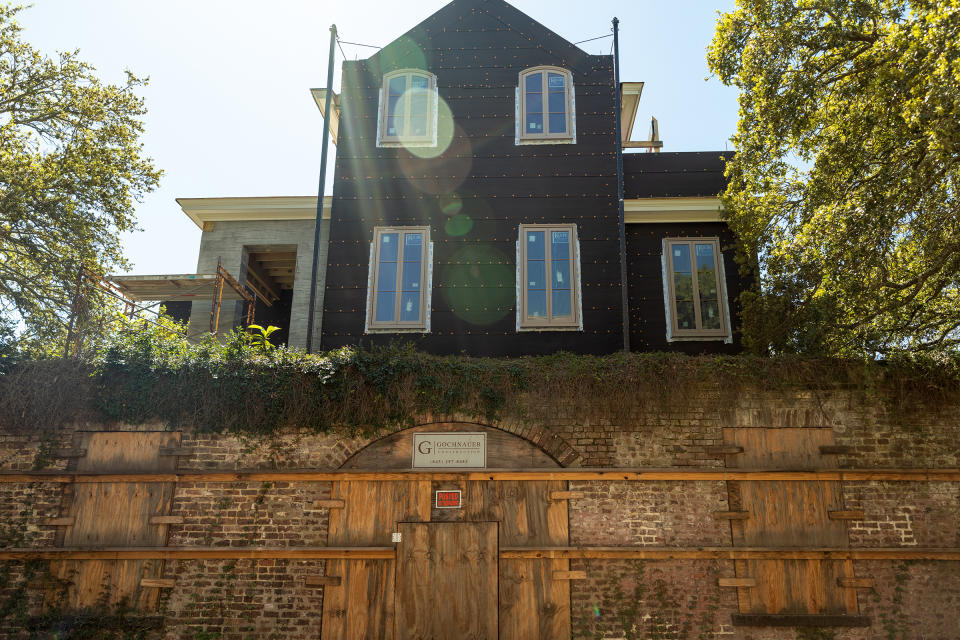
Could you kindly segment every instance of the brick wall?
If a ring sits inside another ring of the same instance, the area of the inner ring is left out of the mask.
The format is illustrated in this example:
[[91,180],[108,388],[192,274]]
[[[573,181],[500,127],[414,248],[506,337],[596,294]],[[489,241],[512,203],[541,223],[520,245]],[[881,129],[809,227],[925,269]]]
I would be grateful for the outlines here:
[[[639,404],[626,419],[613,419],[599,406],[596,419],[575,423],[553,409],[538,423],[500,425],[538,444],[569,466],[723,468],[726,459],[708,449],[722,443],[725,427],[830,427],[836,443],[850,448],[835,461],[844,468],[922,467],[960,468],[960,420],[956,411],[916,407],[910,413],[892,412],[884,401],[869,402],[847,391],[830,394],[745,394],[736,406]],[[632,561],[571,560],[571,569],[587,571],[587,579],[571,581],[571,612],[576,638],[733,638],[743,640],[795,640],[799,630],[731,626],[731,614],[738,612],[737,590],[717,587],[717,578],[734,576],[733,562],[720,560]],[[304,586],[304,576],[323,575],[325,562],[296,560],[167,561],[162,575],[176,579],[162,599],[163,628],[155,637],[298,640],[319,637],[324,588]],[[585,497],[569,501],[570,545],[596,546],[730,546],[730,522],[713,520],[713,511],[733,510],[725,482],[583,482],[569,483]],[[329,510],[314,504],[330,497],[331,483],[182,483],[176,486],[171,515],[183,516],[183,524],[169,526],[170,546],[310,546],[326,544]],[[852,640],[882,637],[926,639],[956,637],[955,616],[960,607],[960,562],[857,561],[856,574],[876,578],[876,589],[858,591],[859,611],[873,620],[869,629],[831,629],[819,637]],[[844,509],[865,511],[865,520],[848,523],[849,541],[852,547],[960,547],[960,484],[857,481],[843,485]],[[184,428],[181,446],[192,453],[179,458],[179,470],[294,469],[334,469],[377,437],[289,433],[265,440],[196,433]],[[54,547],[57,528],[38,524],[41,517],[58,515],[63,485],[45,484],[0,484],[0,524],[22,532],[17,545]],[[50,456],[72,442],[72,428],[49,435],[0,434],[0,470],[67,469],[68,460]],[[6,563],[6,582],[0,585],[0,608],[26,581],[23,563]],[[38,614],[43,590],[27,588],[23,608]],[[29,637],[9,627],[0,631],[0,637]]]

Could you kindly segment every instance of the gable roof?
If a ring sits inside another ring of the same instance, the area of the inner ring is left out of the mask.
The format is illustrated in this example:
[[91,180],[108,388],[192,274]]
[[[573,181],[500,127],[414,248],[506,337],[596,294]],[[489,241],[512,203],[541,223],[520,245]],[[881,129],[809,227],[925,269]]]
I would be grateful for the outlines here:
[[365,60],[370,64],[377,64],[380,60],[394,56],[406,57],[402,48],[410,43],[430,39],[430,34],[452,27],[458,32],[486,30],[487,26],[497,25],[494,31],[512,36],[518,44],[527,44],[557,56],[579,61],[591,55],[503,0],[453,0]]

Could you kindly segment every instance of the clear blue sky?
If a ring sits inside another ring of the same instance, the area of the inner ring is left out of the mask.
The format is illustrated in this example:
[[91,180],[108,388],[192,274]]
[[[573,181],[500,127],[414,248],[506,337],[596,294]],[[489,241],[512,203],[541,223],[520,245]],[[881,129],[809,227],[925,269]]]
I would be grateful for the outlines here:
[[[383,46],[446,4],[445,0],[343,0],[254,2],[243,0],[166,0],[150,3],[126,0],[34,0],[34,7],[20,13],[26,39],[46,54],[79,48],[81,58],[95,66],[101,78],[120,83],[125,68],[151,80],[142,93],[149,110],[144,141],[146,152],[165,173],[160,187],[136,207],[142,231],[124,236],[125,251],[134,264],[133,274],[194,273],[201,232],[176,205],[176,197],[316,195],[319,172],[322,120],[308,89],[324,86],[330,23],[336,23],[342,40]],[[595,0],[579,3],[538,0],[517,0],[511,4],[573,42],[609,33],[614,15],[621,20],[621,81],[645,81],[634,138],[645,139],[650,115],[657,117],[665,151],[724,150],[737,122],[736,94],[710,75],[704,59],[719,12],[732,10],[733,0]],[[610,53],[611,38],[580,45],[589,53]],[[343,46],[350,59],[367,57],[374,50]],[[339,72],[333,86],[339,90]]]

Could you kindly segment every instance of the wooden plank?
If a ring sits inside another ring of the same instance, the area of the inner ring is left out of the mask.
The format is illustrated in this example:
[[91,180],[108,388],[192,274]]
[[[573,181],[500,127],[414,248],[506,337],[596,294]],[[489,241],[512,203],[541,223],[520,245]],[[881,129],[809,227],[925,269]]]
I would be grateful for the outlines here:
[[736,445],[729,444],[727,445],[714,445],[705,447],[705,453],[712,455],[734,455],[744,453],[744,448]]
[[57,560],[178,560],[201,559],[333,559],[392,560],[395,555],[393,547],[364,547],[238,547],[234,548],[192,547],[120,547],[86,548],[82,547],[60,548],[0,549],[0,560],[25,560],[34,559]]
[[825,548],[785,548],[771,547],[759,548],[737,547],[623,547],[501,547],[501,559],[508,560],[531,559],[663,559],[718,559],[741,560],[756,559],[789,560],[933,560],[949,561],[960,560],[960,548],[873,548],[869,549]]
[[549,495],[551,500],[568,500],[581,499],[585,497],[585,493],[582,491],[551,491]]
[[330,586],[337,587],[341,586],[342,580],[341,576],[306,576],[304,579],[304,586],[309,587],[323,587]]
[[831,520],[862,520],[866,517],[864,510],[836,510],[828,512],[828,518]]
[[587,579],[587,573],[583,570],[568,570],[564,571],[554,571],[552,576],[554,580],[576,580]]
[[[175,486],[170,482],[131,483],[127,482],[77,483],[72,490],[71,514],[75,519],[74,525],[63,530],[62,543],[63,547],[161,547],[167,543],[167,529],[149,525],[150,516],[170,512]],[[123,601],[139,611],[154,611],[160,594],[156,589],[142,589],[141,579],[159,577],[163,571],[162,562],[148,562],[144,559],[106,560],[79,562],[68,560],[51,567],[53,574],[69,582],[66,598],[66,606],[78,608],[103,604],[104,593],[113,606]],[[88,453],[75,462],[78,473],[168,473],[176,470],[176,459],[157,456],[161,448],[179,448],[180,432],[158,431],[81,431],[74,434],[74,449],[85,449]]]
[[577,469],[549,470],[492,470],[461,472],[439,471],[399,471],[381,472],[359,471],[284,471],[280,472],[248,471],[206,471],[175,473],[75,473],[53,472],[0,472],[0,483],[23,483],[40,482],[80,484],[114,482],[207,482],[211,483],[256,482],[406,481],[433,480],[499,481],[510,480],[531,482],[547,480],[594,481],[799,481],[803,482],[838,481],[960,482],[960,469],[814,469],[803,471],[756,469],[652,469],[645,470],[621,469]]
[[396,607],[394,637],[398,640],[411,640],[423,638],[498,638],[498,539],[496,522],[398,523],[403,540],[398,545],[396,584]]
[[176,580],[172,578],[142,578],[139,583],[141,587],[154,588],[171,588],[175,586]]
[[318,509],[320,508],[335,509],[343,508],[345,505],[345,501],[340,499],[327,499],[325,500],[317,500],[313,501],[312,506]]
[[726,577],[724,578],[719,578],[717,582],[719,587],[753,587],[757,586],[757,581],[755,578],[747,577]]
[[875,586],[876,582],[874,578],[864,577],[840,577],[837,581],[838,586],[847,588],[862,589],[872,588]]
[[750,518],[750,511],[715,511],[712,515],[715,520],[746,520]]
[[43,519],[41,524],[45,525],[54,526],[67,526],[74,525],[75,521],[75,518],[71,516],[67,517],[51,517]]
[[181,516],[173,516],[165,515],[163,516],[151,516],[148,524],[157,525],[183,524],[185,519]]
[[[960,561],[960,548],[919,548],[803,549],[781,548],[711,547],[501,547],[500,557],[504,560],[561,559],[721,559],[884,560],[919,560]],[[293,559],[390,560],[394,558],[394,547],[360,547],[159,547],[137,548],[133,547],[87,548],[14,548],[0,549],[0,560],[141,560],[153,559],[176,560],[205,559]]]

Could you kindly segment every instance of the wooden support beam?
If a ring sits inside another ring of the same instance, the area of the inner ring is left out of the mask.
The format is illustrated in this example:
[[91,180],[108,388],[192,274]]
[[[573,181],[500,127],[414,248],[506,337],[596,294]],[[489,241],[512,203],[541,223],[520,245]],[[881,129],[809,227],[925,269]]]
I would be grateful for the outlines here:
[[306,576],[304,579],[304,586],[310,587],[341,586],[341,576]]
[[71,526],[75,524],[75,518],[72,516],[66,516],[64,517],[49,517],[42,520],[42,525],[55,526]]
[[550,500],[568,500],[581,499],[585,497],[585,493],[582,491],[550,491]]
[[140,582],[140,587],[165,588],[170,588],[175,586],[175,579],[171,578],[143,578]]
[[875,579],[867,577],[840,577],[836,580],[840,587],[860,589],[873,588],[875,585]]
[[62,449],[58,449],[53,452],[52,457],[59,458],[78,458],[87,456],[87,449],[71,449],[66,448]]
[[766,559],[775,560],[931,560],[960,561],[960,548],[862,548],[858,549],[838,548],[787,548],[765,547],[553,547],[534,548],[523,547],[501,547],[500,558],[507,560],[534,559],[628,559],[668,560],[697,559],[758,560]]
[[854,453],[854,448],[846,445],[821,445],[819,448],[820,453],[824,455],[848,455]]
[[714,445],[705,447],[705,453],[712,455],[733,455],[743,453],[744,451],[743,447],[735,445]]
[[[754,547],[504,547],[499,550],[501,560],[548,559],[639,559],[662,560],[705,559],[748,560],[754,559],[789,560],[927,560],[960,561],[960,548],[796,548]],[[30,548],[0,549],[0,560],[44,559],[49,560],[243,559],[339,559],[388,560],[395,558],[395,547],[158,547],[60,548]]]
[[315,500],[312,504],[313,508],[318,509],[322,508],[331,509],[345,508],[345,500],[339,499],[326,499],[324,500]]
[[183,524],[185,519],[181,516],[176,516],[164,515],[162,516],[151,516],[148,524],[157,525]]
[[712,515],[715,520],[746,520],[750,518],[750,512],[746,511],[715,511]]
[[831,520],[861,520],[865,519],[865,512],[862,510],[837,510],[828,512],[828,518]]
[[719,587],[735,587],[739,588],[752,587],[756,587],[757,583],[756,579],[751,577],[728,577],[726,578],[719,578],[717,582]]
[[363,471],[341,470],[320,471],[308,470],[273,471],[196,471],[176,473],[74,473],[58,471],[46,472],[0,472],[0,483],[21,483],[40,482],[63,483],[171,482],[204,482],[213,483],[260,482],[396,481],[432,480],[445,481],[540,481],[545,480],[574,481],[877,481],[936,482],[960,482],[960,469],[825,469],[802,471],[755,469],[580,469],[512,470],[491,469],[483,471]]
[[201,559],[346,559],[385,560],[394,559],[395,551],[393,547],[189,547],[124,547],[102,548],[49,548],[0,549],[0,560],[22,560],[35,559],[58,560],[135,560],[158,559],[166,560]]
[[578,580],[587,579],[587,573],[583,570],[572,570],[568,571],[553,571],[553,580]]

